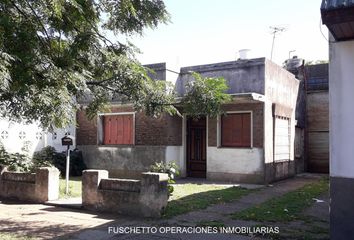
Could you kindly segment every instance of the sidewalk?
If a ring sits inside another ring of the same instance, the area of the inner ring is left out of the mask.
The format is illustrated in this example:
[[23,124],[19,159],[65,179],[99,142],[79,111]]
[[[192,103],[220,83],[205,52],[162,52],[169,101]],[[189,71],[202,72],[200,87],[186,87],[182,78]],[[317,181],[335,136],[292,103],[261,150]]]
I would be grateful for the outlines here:
[[245,209],[265,201],[273,197],[281,196],[286,193],[297,189],[309,183],[317,180],[312,176],[302,176],[282,181],[253,193],[247,195],[236,201],[230,203],[213,205],[205,209],[177,216],[171,219],[153,220],[114,215],[110,214],[103,214],[80,210],[37,204],[21,204],[3,201],[0,204],[0,232],[5,232],[34,237],[42,239],[52,239],[56,237],[61,237],[58,239],[201,239],[205,240],[212,239],[256,239],[248,237],[231,234],[216,235],[214,234],[174,234],[166,235],[156,234],[152,235],[112,234],[108,234],[108,227],[129,226],[195,226],[202,221],[222,221],[229,226],[248,226],[249,222],[240,222],[226,217],[226,215]]

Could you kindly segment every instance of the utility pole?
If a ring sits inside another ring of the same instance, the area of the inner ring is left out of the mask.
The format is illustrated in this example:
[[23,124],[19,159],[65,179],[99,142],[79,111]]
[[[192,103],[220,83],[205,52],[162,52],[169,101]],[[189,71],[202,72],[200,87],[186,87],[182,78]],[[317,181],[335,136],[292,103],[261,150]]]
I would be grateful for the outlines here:
[[271,56],[270,60],[272,60],[273,56],[273,52],[275,39],[276,35],[278,32],[282,32],[286,30],[284,27],[278,27],[272,26],[270,27],[272,31],[273,37],[271,52]]

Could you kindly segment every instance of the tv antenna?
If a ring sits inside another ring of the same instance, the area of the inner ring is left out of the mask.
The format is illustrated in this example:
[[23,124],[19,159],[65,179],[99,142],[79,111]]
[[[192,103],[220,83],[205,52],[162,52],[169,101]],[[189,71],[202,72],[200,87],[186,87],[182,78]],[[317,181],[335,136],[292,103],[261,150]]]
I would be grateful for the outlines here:
[[270,26],[270,28],[272,31],[271,33],[273,34],[273,38],[271,52],[271,56],[270,60],[272,60],[273,54],[274,45],[275,39],[277,33],[280,33],[286,30],[286,28],[285,27],[281,27],[277,26],[279,27],[274,26]]

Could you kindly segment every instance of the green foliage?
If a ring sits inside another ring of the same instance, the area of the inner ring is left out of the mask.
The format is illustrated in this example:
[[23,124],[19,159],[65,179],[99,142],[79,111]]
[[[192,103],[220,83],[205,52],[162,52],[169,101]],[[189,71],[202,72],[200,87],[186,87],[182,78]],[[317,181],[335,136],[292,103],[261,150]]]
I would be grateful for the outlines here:
[[8,153],[5,149],[2,143],[0,141],[0,164],[8,167],[8,170],[13,171],[22,172],[26,172],[30,171],[32,165],[31,160],[28,156],[29,155],[18,153]]
[[192,73],[195,80],[190,82],[186,86],[186,93],[182,100],[182,105],[184,113],[194,118],[204,115],[208,115],[212,117],[215,117],[221,113],[222,114],[221,105],[230,101],[231,101],[231,96],[225,92],[228,88],[228,87],[224,78],[215,78],[203,77],[197,73]]
[[56,151],[54,147],[48,146],[41,149],[41,150],[34,153],[32,159],[32,169],[35,169],[41,167],[49,167],[53,166],[53,161],[55,157]]
[[322,179],[315,183],[305,185],[305,186],[295,191],[287,193],[280,197],[269,200],[259,205],[245,210],[238,213],[233,214],[233,219],[238,219],[260,221],[273,222],[277,221],[282,222],[297,220],[302,219],[302,211],[313,204],[313,198],[314,198],[327,191],[329,187],[328,179]]
[[[9,171],[28,172],[34,172],[37,168],[42,167],[49,167],[53,166],[59,169],[62,176],[65,176],[66,166],[66,154],[56,152],[55,148],[50,146],[45,147],[39,151],[35,152],[31,159],[28,154],[14,153],[8,153],[0,141],[0,164],[7,166]],[[87,168],[83,160],[82,156],[81,151],[70,151],[70,176],[81,176],[83,170]]]
[[[169,17],[162,0],[119,0],[115,1],[107,0],[90,1],[70,0],[38,0],[34,1],[26,0],[21,1],[7,0],[0,2],[0,109],[3,115],[13,120],[40,121],[44,127],[62,127],[73,122],[75,111],[79,107],[75,100],[84,96],[90,95],[88,113],[92,117],[112,99],[118,97],[135,103],[137,110],[147,110],[148,114],[157,115],[161,111],[172,111],[173,107],[169,103],[162,92],[161,82],[157,87],[146,74],[146,69],[136,61],[134,54],[137,50],[131,43],[118,41],[130,35],[143,33],[144,27],[155,28],[160,23],[168,23]],[[108,34],[115,35],[114,40],[108,38]],[[160,107],[156,107],[157,103],[153,102],[158,98]]]
[[163,162],[155,162],[150,168],[151,171],[154,172],[163,173],[167,173],[168,175],[168,186],[169,196],[173,193],[174,189],[174,187],[170,184],[174,184],[175,182],[175,177],[179,176],[180,172],[179,171],[179,166],[174,162],[165,163]]
[[[81,151],[70,151],[70,176],[81,176],[83,170],[87,169],[87,168],[83,160],[83,157]],[[55,153],[53,160],[53,165],[57,168],[58,168],[61,174],[61,176],[65,176],[66,172],[66,153]]]
[[[106,109],[111,100],[133,103],[136,111],[143,111],[150,116],[156,116],[164,112],[172,114],[179,113],[174,106],[175,96],[167,81],[154,81],[148,76],[147,71],[136,59],[134,55],[138,50],[128,41],[120,40],[135,34],[142,35],[144,28],[154,28],[169,21],[169,16],[162,0],[102,0],[92,1],[70,0],[50,0],[23,1],[7,0],[0,2],[0,111],[3,116],[16,121],[24,120],[28,122],[39,121],[44,128],[62,128],[74,122],[76,110],[80,107],[76,100],[88,102],[87,113],[89,118],[94,118],[98,112]],[[195,81],[187,85],[187,94],[182,100],[182,108],[186,114],[196,118],[201,115],[209,115],[213,117],[220,113],[220,105],[231,99],[225,92],[228,86],[222,78],[203,78],[194,72]]]

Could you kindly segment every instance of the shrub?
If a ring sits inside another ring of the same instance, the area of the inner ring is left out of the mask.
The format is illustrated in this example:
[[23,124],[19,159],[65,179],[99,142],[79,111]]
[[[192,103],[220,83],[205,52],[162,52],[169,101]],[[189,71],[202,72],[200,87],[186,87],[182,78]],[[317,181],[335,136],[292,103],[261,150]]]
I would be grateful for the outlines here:
[[26,172],[30,171],[32,163],[31,160],[28,155],[19,153],[8,153],[1,142],[0,143],[0,164],[8,167],[8,170],[13,171],[22,172]]
[[[32,159],[27,154],[15,153],[8,153],[0,141],[0,164],[7,166],[9,171],[26,172],[31,172],[35,171],[38,167],[49,167],[54,166],[60,170],[62,176],[65,176],[66,168],[66,153],[60,153],[56,152],[55,148],[51,146],[44,147],[41,150],[34,153]],[[75,150],[70,152],[70,176],[81,176],[83,170],[87,168],[83,160],[81,151]]]
[[[82,152],[78,150],[73,150],[75,151],[70,151],[70,176],[81,176],[83,170],[87,169],[87,168],[83,160]],[[62,176],[65,176],[66,172],[66,155],[65,151],[60,153],[55,153],[54,156],[53,161],[53,165],[57,168],[58,168]]]
[[150,167],[150,171],[154,172],[163,173],[167,173],[168,175],[168,186],[169,196],[173,193],[174,189],[174,187],[170,184],[174,184],[175,182],[175,177],[176,177],[180,174],[178,165],[174,162],[165,163],[163,162],[156,162]]
[[53,166],[53,162],[56,152],[55,148],[51,146],[48,146],[41,149],[41,150],[34,153],[32,159],[32,168],[33,170],[40,167],[49,167]]

